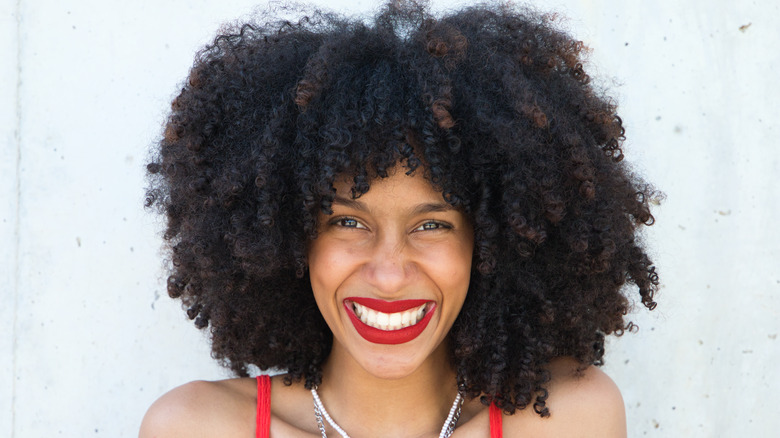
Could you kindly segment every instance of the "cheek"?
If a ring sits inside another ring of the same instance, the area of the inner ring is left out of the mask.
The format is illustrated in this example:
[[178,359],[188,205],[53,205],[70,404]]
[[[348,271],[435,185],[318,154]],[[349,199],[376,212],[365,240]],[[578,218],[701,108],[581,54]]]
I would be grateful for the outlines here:
[[473,238],[469,238],[462,243],[456,254],[457,255],[455,263],[460,267],[452,273],[453,278],[457,278],[461,288],[460,290],[462,295],[460,298],[461,302],[465,299],[466,293],[468,290],[471,277],[473,250]]
[[326,242],[323,240],[311,245],[308,255],[309,271],[311,283],[315,296],[325,294],[333,294],[338,285],[342,283],[350,270],[350,262],[354,257],[353,251],[348,246],[346,247]]
[[320,294],[325,286],[323,282],[329,278],[324,273],[328,271],[329,259],[320,242],[312,243],[307,254],[308,267],[311,286],[316,298]]
[[322,250],[326,246],[316,245],[312,245],[308,254],[309,274],[312,291],[317,307],[329,326],[333,323],[331,316],[333,309],[333,298],[335,294],[336,286],[332,273],[333,259],[328,252]]
[[459,259],[455,260],[449,258],[438,267],[440,281],[450,285],[450,289],[467,289],[470,278],[470,260]]
[[443,249],[435,254],[430,259],[429,264],[437,273],[437,282],[443,291],[463,296],[465,299],[465,293],[468,289],[471,273],[472,252],[473,246],[468,242],[464,242],[463,244]]

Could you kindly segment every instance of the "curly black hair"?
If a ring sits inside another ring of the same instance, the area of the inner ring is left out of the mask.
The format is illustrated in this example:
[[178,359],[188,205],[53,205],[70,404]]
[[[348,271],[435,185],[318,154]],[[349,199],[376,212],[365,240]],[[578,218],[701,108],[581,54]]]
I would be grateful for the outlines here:
[[253,23],[228,27],[199,53],[187,81],[173,102],[163,137],[148,165],[147,207],[155,207],[167,217],[166,239],[172,264],[168,284],[169,296],[181,299],[198,328],[210,327],[213,355],[239,375],[247,375],[249,367],[286,369],[289,382],[303,379],[308,388],[321,382],[321,366],[331,350],[332,335],[315,305],[307,270],[307,243],[316,238],[318,213],[330,214],[336,179],[352,176],[354,197],[367,193],[373,179],[386,177],[396,164],[421,171],[447,202],[464,212],[473,223],[475,242],[470,286],[464,306],[451,331],[449,345],[461,392],[511,412],[531,406],[539,415],[547,416],[547,365],[555,356],[572,356],[584,367],[603,362],[605,336],[632,328],[624,319],[632,304],[625,292],[638,288],[640,302],[652,310],[659,279],[640,238],[640,227],[654,222],[649,207],[657,192],[622,163],[624,130],[614,102],[592,83],[582,64],[587,48],[554,26],[552,19],[528,9],[502,4],[471,7],[435,17],[423,2],[393,0],[371,19],[353,19],[312,9],[296,22],[277,17],[290,11],[269,12]]

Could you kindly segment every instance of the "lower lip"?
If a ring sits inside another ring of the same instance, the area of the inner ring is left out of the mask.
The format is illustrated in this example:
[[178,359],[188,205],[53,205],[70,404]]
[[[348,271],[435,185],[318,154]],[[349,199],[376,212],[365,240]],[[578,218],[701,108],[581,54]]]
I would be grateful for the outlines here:
[[395,345],[412,341],[420,335],[425,329],[432,318],[435,308],[435,303],[431,303],[424,317],[414,325],[396,330],[383,330],[372,327],[362,322],[354,312],[351,305],[344,301],[344,306],[351,321],[357,332],[366,340],[373,343]]

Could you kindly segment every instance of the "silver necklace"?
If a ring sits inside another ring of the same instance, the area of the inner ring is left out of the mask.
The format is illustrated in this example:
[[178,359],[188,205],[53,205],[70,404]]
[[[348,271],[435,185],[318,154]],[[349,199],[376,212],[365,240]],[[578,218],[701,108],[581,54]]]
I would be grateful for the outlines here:
[[[328,422],[328,424],[340,434],[342,438],[350,438],[348,434],[331,418],[321,401],[315,387],[311,388],[314,406],[314,412],[322,438],[327,438],[323,418]],[[459,392],[456,397],[440,432],[439,438],[449,438],[452,434],[461,414],[461,409],[463,401],[462,395]]]

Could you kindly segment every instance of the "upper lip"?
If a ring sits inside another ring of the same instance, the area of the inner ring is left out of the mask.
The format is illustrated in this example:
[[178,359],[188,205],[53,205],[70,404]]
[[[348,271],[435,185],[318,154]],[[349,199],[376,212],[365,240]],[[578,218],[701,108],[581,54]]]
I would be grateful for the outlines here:
[[380,312],[387,313],[394,313],[401,312],[415,308],[432,301],[431,300],[419,299],[398,300],[388,301],[374,298],[360,297],[350,297],[345,300],[354,302]]

